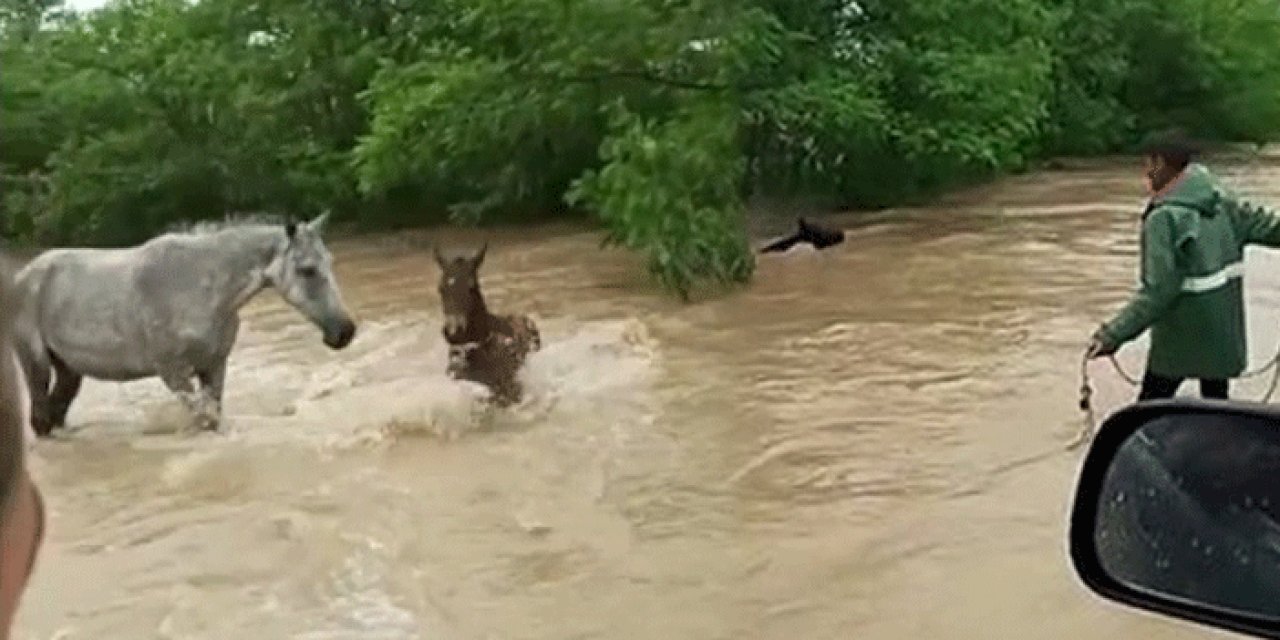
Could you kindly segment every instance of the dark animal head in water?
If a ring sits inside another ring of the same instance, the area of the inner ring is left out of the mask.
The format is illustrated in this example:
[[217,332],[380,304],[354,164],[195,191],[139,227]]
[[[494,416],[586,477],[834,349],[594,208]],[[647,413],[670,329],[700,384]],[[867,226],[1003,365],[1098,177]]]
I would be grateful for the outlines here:
[[777,252],[784,252],[801,243],[807,243],[820,250],[843,243],[845,236],[844,231],[831,229],[808,222],[805,218],[801,217],[797,219],[798,230],[790,236],[774,241],[760,250],[764,253]]
[[482,337],[489,314],[480,290],[478,272],[484,261],[487,250],[487,242],[473,255],[447,258],[436,247],[433,252],[441,271],[438,288],[441,298],[444,316],[444,336],[449,343],[456,344],[479,341]]
[[836,230],[810,223],[802,217],[797,220],[802,240],[808,242],[818,249],[823,249],[839,244],[844,241],[845,237],[843,230]]

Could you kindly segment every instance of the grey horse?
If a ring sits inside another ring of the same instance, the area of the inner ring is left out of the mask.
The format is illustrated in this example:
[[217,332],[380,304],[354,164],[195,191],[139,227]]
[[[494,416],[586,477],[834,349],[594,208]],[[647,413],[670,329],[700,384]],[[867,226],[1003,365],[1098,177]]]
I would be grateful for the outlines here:
[[157,377],[195,414],[199,427],[216,431],[220,425],[227,361],[239,331],[239,310],[266,287],[274,288],[284,300],[322,330],[325,345],[340,351],[353,341],[357,326],[347,311],[332,271],[332,257],[321,239],[327,213],[308,223],[231,222],[161,235],[139,246],[120,249],[54,249],[37,256],[16,275],[15,290],[22,302],[17,323],[18,352],[30,390],[32,427],[39,437],[65,425],[66,415],[85,377],[120,382]]

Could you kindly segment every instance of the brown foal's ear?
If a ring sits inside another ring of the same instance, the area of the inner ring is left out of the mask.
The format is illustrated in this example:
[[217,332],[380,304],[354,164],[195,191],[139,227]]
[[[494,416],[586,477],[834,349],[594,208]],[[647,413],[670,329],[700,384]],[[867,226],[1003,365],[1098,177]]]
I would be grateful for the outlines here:
[[478,268],[483,264],[487,251],[488,245],[488,241],[485,241],[480,250],[476,253],[472,259],[475,267]]

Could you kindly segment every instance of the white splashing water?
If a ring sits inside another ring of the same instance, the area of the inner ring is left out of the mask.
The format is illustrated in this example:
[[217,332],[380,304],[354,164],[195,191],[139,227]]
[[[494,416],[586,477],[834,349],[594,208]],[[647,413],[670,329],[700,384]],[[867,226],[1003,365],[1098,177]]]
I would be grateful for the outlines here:
[[[126,384],[88,383],[73,413],[72,428],[86,431],[68,437],[92,437],[99,433],[129,437],[139,448],[186,448],[198,441],[201,448],[253,444],[303,444],[328,449],[373,445],[398,437],[435,437],[450,439],[494,427],[531,425],[565,413],[648,414],[657,350],[644,324],[637,320],[592,322],[568,328],[542,322],[543,348],[531,355],[520,375],[527,391],[521,404],[504,410],[492,409],[485,400],[489,392],[480,385],[448,378],[444,372],[446,349],[433,323],[419,316],[366,325],[361,339],[340,355],[318,349],[305,355],[307,362],[267,360],[273,353],[250,349],[233,354],[226,394],[223,434],[189,434],[191,419],[185,408],[155,379]],[[309,349],[311,336],[299,336],[298,341]]]
[[419,637],[419,623],[413,613],[395,604],[386,587],[387,561],[378,555],[380,548],[376,541],[366,539],[345,560],[341,570],[332,575],[331,594],[329,599],[330,627],[293,635],[296,640],[412,640]]
[[[657,404],[653,387],[659,363],[658,349],[639,320],[589,322],[573,325],[542,321],[543,349],[531,355],[520,375],[525,385],[525,401],[509,409],[493,409],[484,401],[487,391],[477,385],[453,380],[445,375],[446,350],[439,335],[438,321],[414,316],[362,326],[362,339],[339,354],[313,344],[314,336],[298,331],[297,341],[259,335],[233,354],[227,385],[224,433],[191,433],[184,431],[191,421],[183,406],[156,380],[119,385],[88,382],[73,411],[68,439],[126,440],[133,448],[169,451],[159,481],[171,491],[199,493],[216,500],[233,500],[247,480],[234,471],[244,449],[304,448],[335,456],[353,449],[390,447],[403,438],[475,438],[481,447],[486,430],[516,429],[572,447],[582,464],[574,468],[601,491],[612,452],[653,422]],[[323,604],[317,623],[291,637],[301,640],[395,640],[420,637],[427,623],[396,602],[389,582],[396,569],[371,537],[351,543],[350,552],[321,588]]]

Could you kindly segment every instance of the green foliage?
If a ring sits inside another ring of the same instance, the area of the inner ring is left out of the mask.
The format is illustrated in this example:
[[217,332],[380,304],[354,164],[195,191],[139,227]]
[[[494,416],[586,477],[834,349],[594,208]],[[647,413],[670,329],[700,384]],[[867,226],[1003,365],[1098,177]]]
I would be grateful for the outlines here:
[[1136,42],[1126,95],[1144,125],[1155,127],[1178,124],[1209,138],[1261,141],[1273,138],[1280,118],[1280,56],[1276,56],[1280,21],[1280,13],[1274,0],[1236,0],[1216,4],[1189,0],[1153,1],[1136,8],[1133,21],[1148,25],[1145,36]]
[[1280,58],[1275,53],[1280,30],[1280,14],[1273,0],[1234,0],[1227,2],[1195,0],[1066,0],[1059,8],[1060,35],[1056,40],[1055,98],[1051,108],[1051,131],[1046,144],[1052,152],[1095,153],[1124,147],[1141,137],[1142,132],[1178,124],[1208,139],[1262,142],[1275,139],[1280,126]]
[[971,179],[1015,169],[1049,153],[1094,154],[1123,149],[1148,129],[1179,123],[1209,139],[1270,140],[1280,131],[1280,14],[1273,0],[653,0],[586,2],[556,0],[119,0],[84,16],[65,10],[58,0],[0,0],[0,235],[44,243],[137,241],[174,222],[258,207],[307,216],[324,208],[366,225],[530,221],[551,214],[592,215],[605,227],[607,243],[644,253],[659,282],[685,297],[698,282],[742,283],[755,269],[741,219],[742,200],[755,191],[831,196],[855,206],[893,205]]
[[[553,3],[536,0],[457,1],[457,20],[435,34],[408,64],[390,60],[364,95],[373,115],[369,131],[356,146],[353,161],[364,193],[374,196],[413,185],[445,202],[454,221],[471,223],[510,210],[537,215],[569,203],[592,210],[609,228],[609,242],[644,252],[660,282],[684,297],[695,281],[746,282],[754,262],[739,219],[744,158],[738,137],[747,84],[778,73],[787,34],[772,14],[759,10],[729,10],[717,3]],[[637,151],[637,136],[654,140],[654,151]],[[717,104],[714,123],[703,112],[707,103]]]
[[727,101],[709,100],[693,105],[663,122],[649,121],[628,112],[618,103],[610,127],[613,133],[602,144],[601,155],[606,165],[598,171],[590,171],[574,184],[568,198],[598,212],[608,227],[607,243],[648,252],[650,269],[667,287],[686,299],[697,278],[708,277],[725,284],[747,282],[754,271],[754,262],[741,220],[740,180],[746,164],[738,150],[738,109]]
[[426,191],[453,204],[449,209],[457,221],[475,222],[498,209],[513,208],[535,213],[555,206],[570,181],[592,162],[592,148],[597,144],[599,127],[588,85],[574,85],[558,91],[542,85],[513,83],[509,64],[471,57],[465,51],[414,64],[394,67],[377,76],[365,96],[375,106],[370,130],[355,149],[354,160],[361,187],[369,194],[408,184],[422,184]]
[[890,94],[899,115],[891,126],[900,147],[912,159],[927,159],[959,166],[972,165],[1003,169],[1020,165],[1028,143],[1036,139],[1044,119],[1051,55],[1045,41],[1053,29],[1049,14],[1038,0],[938,0],[926,3],[891,3],[884,17],[890,26],[884,57],[892,79]]
[[1049,105],[1050,115],[1044,143],[1051,151],[1075,154],[1101,153],[1119,146],[1136,127],[1136,114],[1124,104],[1124,90],[1131,70],[1130,35],[1122,26],[1130,23],[1130,3],[1113,0],[1064,0],[1056,17],[1059,25],[1054,43],[1056,53],[1053,73],[1054,91]]

